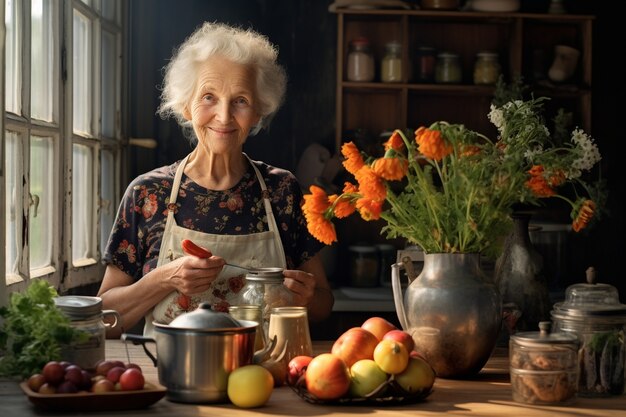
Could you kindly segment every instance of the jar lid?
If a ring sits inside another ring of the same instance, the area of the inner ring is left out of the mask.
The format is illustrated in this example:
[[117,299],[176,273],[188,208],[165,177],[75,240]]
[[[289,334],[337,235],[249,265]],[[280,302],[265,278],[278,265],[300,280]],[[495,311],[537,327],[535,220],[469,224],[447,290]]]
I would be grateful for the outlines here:
[[360,36],[361,37],[356,37],[351,40],[350,43],[353,45],[358,45],[362,46],[369,45],[370,42],[369,41],[366,37]]
[[213,311],[209,303],[203,302],[198,308],[188,313],[185,313],[177,317],[168,325],[161,326],[172,329],[187,330],[230,330],[248,326],[242,326],[243,322],[238,321],[228,314],[220,312]]
[[476,57],[491,58],[496,58],[498,57],[498,53],[493,51],[479,51],[476,55],[478,56]]
[[366,254],[373,254],[378,252],[378,250],[375,246],[361,245],[352,245],[348,247],[349,252],[361,253]]
[[539,322],[539,331],[521,332],[510,336],[511,340],[512,340],[519,345],[528,347],[540,345],[542,346],[549,345],[572,344],[579,345],[578,337],[574,334],[565,332],[556,332],[552,333],[550,332],[551,322],[547,321]]
[[392,41],[385,44],[386,49],[395,50],[400,50],[402,45],[401,44],[400,42],[396,41]]
[[553,316],[559,318],[617,318],[626,320],[626,304],[620,303],[617,289],[612,285],[595,282],[596,276],[595,268],[591,267],[586,270],[587,279],[587,283],[574,284],[567,287],[565,297],[565,301],[556,303],[552,312]]
[[450,52],[441,52],[437,54],[438,59],[439,58],[453,59],[457,59],[459,56],[460,55]]
[[67,316],[72,320],[79,320],[94,316],[102,313],[102,300],[100,297],[84,296],[73,296],[60,296],[54,298],[55,305]]
[[284,279],[283,272],[283,268],[279,267],[261,267],[259,268],[253,268],[249,269],[246,275],[246,279],[252,281],[257,281],[265,283],[281,283]]

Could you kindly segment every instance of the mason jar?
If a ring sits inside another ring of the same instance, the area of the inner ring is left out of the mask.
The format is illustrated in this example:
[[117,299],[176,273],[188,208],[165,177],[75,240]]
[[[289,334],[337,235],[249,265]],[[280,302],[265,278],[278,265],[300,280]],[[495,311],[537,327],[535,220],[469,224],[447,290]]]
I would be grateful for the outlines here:
[[460,83],[462,80],[462,72],[459,60],[459,55],[448,52],[442,52],[437,55],[437,59],[435,69],[435,83]]
[[476,56],[473,76],[474,84],[481,85],[495,85],[501,72],[501,69],[497,53],[489,51],[481,51]]
[[[61,347],[61,356],[64,360],[77,365],[86,370],[94,370],[98,362],[105,359],[105,352],[106,330],[108,327],[115,328],[120,321],[120,315],[115,310],[102,310],[102,301],[100,297],[82,296],[59,296],[54,299],[56,305],[70,320],[71,326],[76,329],[82,331],[87,335],[84,341],[70,345],[65,345]],[[115,318],[113,324],[105,324],[103,320],[107,315]]]
[[346,76],[349,81],[364,82],[368,82],[373,80],[375,75],[374,60],[373,54],[371,50],[369,40],[363,37],[354,38],[350,43],[347,59],[347,72]]

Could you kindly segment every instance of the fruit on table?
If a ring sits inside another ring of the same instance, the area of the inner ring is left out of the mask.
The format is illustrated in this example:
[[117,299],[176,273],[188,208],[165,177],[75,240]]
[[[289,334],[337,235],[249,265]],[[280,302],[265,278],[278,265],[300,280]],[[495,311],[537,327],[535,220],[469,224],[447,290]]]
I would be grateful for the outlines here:
[[287,381],[288,385],[295,385],[305,373],[308,366],[313,358],[312,356],[302,355],[293,357],[288,364],[288,368]]
[[376,364],[385,372],[391,374],[397,374],[403,371],[407,367],[409,358],[409,353],[404,345],[397,341],[388,339],[386,340],[381,340],[376,346],[373,354],[373,358]]
[[419,357],[410,357],[406,369],[399,374],[395,375],[396,382],[408,393],[414,393],[424,391],[429,391],[432,387],[435,381],[435,373],[432,367],[423,359]]
[[274,388],[274,382],[271,372],[260,365],[252,364],[239,367],[232,371],[229,375],[227,383],[227,395],[231,402],[236,406],[242,408],[248,408],[259,407],[263,405],[269,400]]
[[388,379],[389,375],[382,370],[373,359],[362,359],[353,364],[350,370],[351,382],[349,392],[352,397],[363,397],[371,393]]
[[351,379],[348,366],[340,357],[332,353],[323,353],[314,357],[309,364],[306,370],[305,377],[305,382],[307,390],[317,398],[323,400],[332,400],[337,399],[345,395],[349,390]]
[[54,385],[58,385],[64,380],[65,370],[59,362],[55,361],[51,361],[45,364],[42,371],[46,381],[47,382]]
[[392,330],[396,330],[397,328],[394,324],[383,318],[378,316],[374,316],[367,319],[362,323],[361,327],[367,330],[376,336],[379,342],[386,333]]
[[144,377],[141,370],[137,368],[126,368],[119,378],[119,383],[122,391],[133,390],[138,390],[143,389],[145,381]]
[[355,362],[361,359],[372,359],[374,350],[379,341],[374,334],[361,327],[354,327],[341,334],[333,344],[330,352],[342,359],[349,369]]
[[383,336],[382,340],[394,340],[399,342],[403,344],[406,348],[409,353],[415,348],[415,343],[411,335],[405,331],[399,329],[395,329],[388,332]]

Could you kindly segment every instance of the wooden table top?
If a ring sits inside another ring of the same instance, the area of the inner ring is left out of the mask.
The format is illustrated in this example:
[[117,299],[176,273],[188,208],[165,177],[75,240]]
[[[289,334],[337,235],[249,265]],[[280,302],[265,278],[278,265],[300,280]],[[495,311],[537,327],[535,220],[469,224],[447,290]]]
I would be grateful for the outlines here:
[[[199,416],[239,417],[267,415],[278,416],[308,416],[313,417],[330,414],[337,417],[351,417],[357,414],[368,414],[385,417],[413,415],[422,417],[446,415],[459,416],[501,416],[585,417],[626,416],[626,395],[603,398],[579,398],[571,406],[540,406],[517,403],[512,400],[508,369],[508,360],[505,349],[498,348],[481,372],[471,380],[459,380],[437,379],[432,394],[423,402],[407,405],[377,406],[333,405],[335,406],[311,404],[302,399],[290,388],[286,386],[274,389],[271,397],[264,407],[252,409],[240,409],[229,403],[200,405],[175,403],[163,398],[146,409],[121,411],[102,411],[91,414],[99,416]],[[0,381],[0,415],[14,417],[42,415],[42,411],[37,409],[22,391],[16,381]],[[157,371],[140,346],[127,345],[130,360],[141,365],[147,381],[158,383]],[[107,340],[106,358],[128,361],[126,348],[120,340]],[[314,341],[314,354],[330,351],[331,342]],[[74,415],[84,415],[87,413],[74,413]],[[149,349],[156,346],[148,344]]]

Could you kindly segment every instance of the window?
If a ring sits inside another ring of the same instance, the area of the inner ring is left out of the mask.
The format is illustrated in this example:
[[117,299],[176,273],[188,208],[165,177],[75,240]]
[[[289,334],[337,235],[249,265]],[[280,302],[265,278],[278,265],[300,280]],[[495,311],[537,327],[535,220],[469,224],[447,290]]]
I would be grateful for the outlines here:
[[99,259],[114,220],[115,208],[119,203],[120,187],[119,166],[125,140],[121,125],[122,16],[126,0],[0,0],[6,28],[2,60],[5,80],[4,101],[4,124],[0,126],[2,134],[0,181],[4,184],[0,200],[0,212],[5,219],[1,228],[0,247],[5,247],[4,259],[5,285],[0,285],[0,301],[4,293],[23,289],[31,278],[45,278],[62,290],[100,281],[104,269]]

